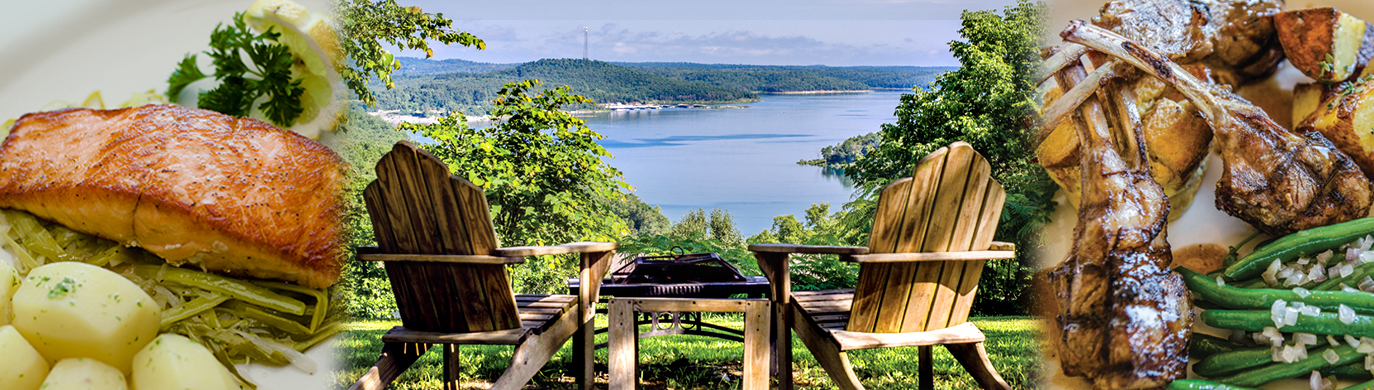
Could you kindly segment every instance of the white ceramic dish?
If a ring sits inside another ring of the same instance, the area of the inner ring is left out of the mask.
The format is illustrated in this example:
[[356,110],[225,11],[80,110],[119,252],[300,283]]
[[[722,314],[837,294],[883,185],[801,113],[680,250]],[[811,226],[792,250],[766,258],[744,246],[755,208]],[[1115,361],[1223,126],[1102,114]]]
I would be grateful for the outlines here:
[[[80,103],[93,91],[99,90],[109,108],[129,99],[132,93],[154,89],[165,92],[167,78],[186,54],[207,51],[210,33],[218,23],[231,23],[234,13],[246,10],[253,0],[216,1],[204,0],[46,0],[8,3],[3,6],[5,22],[0,24],[0,122],[40,109],[50,102],[60,100]],[[240,366],[240,370],[258,383],[261,390],[308,390],[333,388],[331,374],[336,368],[335,342],[328,342],[307,352],[320,367],[312,376],[291,367],[280,368],[255,365]],[[295,0],[313,10],[327,11],[331,2],[324,0]]]
[[[1222,172],[1220,158],[1214,154],[1209,157],[1209,166],[1198,193],[1189,208],[1176,220],[1170,223],[1167,232],[1169,242],[1174,250],[1200,244],[1215,244],[1224,248],[1239,242],[1256,231],[1244,222],[1215,208],[1213,194]],[[1037,264],[1038,269],[1050,268],[1063,260],[1072,246],[1072,231],[1077,222],[1076,210],[1066,202],[1062,194],[1055,195],[1058,206],[1045,230],[1047,246],[1040,254],[1041,264]],[[1050,11],[1045,38],[1048,45],[1063,42],[1057,34],[1072,20],[1087,20],[1096,15],[1105,1],[1099,0],[1056,0],[1050,2]],[[1304,1],[1298,0],[1287,3],[1288,10],[1324,6],[1333,6],[1365,20],[1374,21],[1374,4],[1365,0],[1336,0]],[[1046,359],[1042,379],[1047,387],[1059,389],[1090,389],[1092,384],[1080,377],[1068,377],[1063,374],[1056,359]],[[1286,64],[1277,77],[1281,86],[1290,90],[1295,83],[1307,78]],[[1295,379],[1275,382],[1262,387],[1271,390],[1286,389],[1296,390],[1309,388],[1308,381]],[[1194,332],[1222,335],[1227,331],[1210,328],[1195,321]],[[1348,386],[1355,383],[1341,382],[1336,388]],[[1190,378],[1195,377],[1190,371]]]

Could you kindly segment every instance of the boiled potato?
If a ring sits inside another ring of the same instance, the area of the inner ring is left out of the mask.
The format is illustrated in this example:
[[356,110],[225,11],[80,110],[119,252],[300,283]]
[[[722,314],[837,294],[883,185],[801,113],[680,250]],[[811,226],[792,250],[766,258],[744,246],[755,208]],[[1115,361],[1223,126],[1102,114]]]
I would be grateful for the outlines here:
[[1286,11],[1274,15],[1274,22],[1285,54],[1294,66],[1310,77],[1324,81],[1344,81],[1358,74],[1365,64],[1360,62],[1360,52],[1366,36],[1366,23],[1362,20],[1331,7],[1316,8]]
[[162,334],[135,355],[132,371],[132,383],[134,388],[140,390],[179,390],[191,388],[202,390],[218,390],[241,389],[240,385],[220,362],[203,346],[183,336],[172,334]]
[[38,389],[49,370],[49,365],[43,358],[12,325],[0,326],[0,356],[4,357],[5,363],[0,365],[0,383],[6,384],[5,388],[16,390],[33,390]]
[[31,271],[13,297],[14,326],[49,362],[78,357],[93,358],[128,373],[133,355],[157,335],[160,325],[160,310],[152,298],[131,281],[109,270],[88,264],[76,262],[59,262],[38,267]]
[[12,317],[11,300],[15,292],[21,284],[21,280],[19,275],[12,265],[7,260],[9,254],[0,248],[0,325],[4,325],[10,322]]
[[41,385],[41,390],[128,390],[128,384],[123,374],[113,367],[94,359],[86,358],[68,358],[60,361],[54,366]]
[[1348,82],[1338,85],[1335,93],[1318,105],[1315,111],[1296,127],[1297,132],[1318,131],[1356,162],[1367,176],[1374,175],[1374,79],[1361,82]]

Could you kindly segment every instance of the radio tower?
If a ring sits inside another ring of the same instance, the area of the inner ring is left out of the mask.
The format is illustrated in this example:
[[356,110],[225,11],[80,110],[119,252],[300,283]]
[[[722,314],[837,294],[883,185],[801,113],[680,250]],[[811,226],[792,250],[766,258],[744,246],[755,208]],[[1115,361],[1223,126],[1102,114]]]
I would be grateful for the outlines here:
[[584,60],[585,60],[589,59],[588,52],[588,29],[585,25],[584,28]]

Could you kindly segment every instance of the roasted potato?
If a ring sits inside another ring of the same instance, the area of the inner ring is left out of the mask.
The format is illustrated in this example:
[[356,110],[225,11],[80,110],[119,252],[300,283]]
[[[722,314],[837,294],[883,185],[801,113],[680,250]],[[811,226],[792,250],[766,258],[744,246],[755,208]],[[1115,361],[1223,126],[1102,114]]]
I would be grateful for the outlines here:
[[1343,81],[1360,74],[1370,58],[1361,55],[1366,37],[1374,37],[1367,30],[1365,21],[1331,7],[1322,7],[1281,12],[1274,16],[1274,21],[1281,44],[1289,61],[1306,75],[1320,81]]
[[140,390],[177,390],[193,388],[203,390],[221,390],[240,389],[240,385],[222,364],[203,346],[183,336],[172,334],[163,334],[147,345],[133,358],[132,381],[134,388]]
[[60,262],[41,266],[32,270],[13,297],[14,327],[50,362],[71,358],[84,357],[99,360],[127,373],[133,356],[146,344],[158,335],[162,315],[156,302],[137,285],[122,276],[104,268],[80,262]]
[[19,287],[21,283],[20,277],[12,265],[3,258],[8,256],[3,249],[0,249],[0,325],[4,325],[9,323],[12,316],[11,299],[15,292]]
[[[1180,103],[1170,99],[1168,89],[1155,79],[1143,78],[1134,86],[1138,101],[1137,106],[1143,113],[1142,118],[1146,147],[1154,179],[1163,187],[1171,205],[1170,218],[1177,218],[1186,210],[1200,185],[1212,135],[1211,129],[1198,114],[1192,103],[1184,100]],[[1037,160],[1064,190],[1069,203],[1077,208],[1081,189],[1079,159],[1079,141],[1073,120],[1064,120],[1049,134],[1036,151]],[[1050,104],[1063,94],[1056,87],[1045,94],[1045,105]]]
[[1374,174],[1374,77],[1365,77],[1353,82],[1345,82],[1333,87],[1335,92],[1327,94],[1328,98],[1318,105],[1315,112],[1307,116],[1296,128],[1297,132],[1318,131],[1349,156],[1358,164],[1367,177]]
[[[48,374],[41,386],[41,390],[128,390],[128,383],[123,374],[117,369],[97,360],[88,358],[68,358],[58,362]],[[196,388],[198,387],[186,387],[186,389]]]
[[0,384],[5,384],[5,389],[18,390],[37,390],[50,370],[47,362],[12,325],[0,326],[0,355],[4,360],[4,364],[0,364]]

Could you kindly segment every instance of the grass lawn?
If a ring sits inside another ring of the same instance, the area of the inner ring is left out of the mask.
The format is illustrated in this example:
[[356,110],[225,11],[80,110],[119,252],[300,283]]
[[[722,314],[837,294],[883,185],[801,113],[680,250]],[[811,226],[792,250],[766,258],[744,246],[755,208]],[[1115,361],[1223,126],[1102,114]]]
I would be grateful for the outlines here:
[[[640,389],[731,389],[739,387],[742,370],[743,347],[737,342],[697,336],[667,336],[640,340]],[[971,319],[987,336],[985,346],[994,365],[1014,389],[1035,389],[1035,374],[1040,368],[1040,332],[1035,317],[982,317]],[[868,389],[909,389],[917,387],[917,347],[896,348],[850,351],[850,358],[860,379]],[[347,387],[375,363],[382,346],[380,338],[387,330],[399,325],[399,321],[361,321],[348,324],[342,343],[341,371],[335,377],[339,388]],[[512,346],[462,346],[460,364],[465,387],[484,388],[509,365]],[[391,385],[396,390],[439,389],[443,372],[440,364],[442,353],[434,348]],[[525,389],[565,389],[575,387],[570,370],[572,342],[568,342]],[[943,347],[936,347],[934,353],[935,389],[977,389],[977,384]],[[799,339],[794,337],[794,375],[798,388],[834,389],[834,385]],[[606,388],[607,350],[595,351],[595,367],[598,388]],[[739,328],[743,319],[737,315],[718,315],[707,320],[714,323]],[[598,317],[599,326],[605,327],[605,316]],[[598,335],[598,342],[605,342],[605,333]]]

